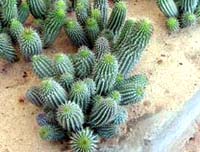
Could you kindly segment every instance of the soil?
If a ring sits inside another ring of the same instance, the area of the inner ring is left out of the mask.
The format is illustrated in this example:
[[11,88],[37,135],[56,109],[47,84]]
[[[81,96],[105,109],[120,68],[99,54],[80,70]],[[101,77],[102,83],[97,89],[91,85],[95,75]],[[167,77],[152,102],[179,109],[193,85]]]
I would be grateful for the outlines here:
[[[182,30],[178,33],[174,34],[169,34],[165,26],[166,19],[156,6],[155,0],[127,0],[128,8],[128,18],[135,18],[139,19],[144,18],[148,18],[153,22],[154,28],[154,33],[151,42],[148,47],[136,69],[134,70],[133,74],[142,73],[146,73],[149,79],[149,84],[146,96],[143,102],[129,108],[129,121],[135,120],[147,113],[155,113],[164,110],[174,111],[179,110],[182,105],[197,91],[200,86],[200,69],[199,65],[200,47],[200,33],[200,26],[191,27]],[[38,135],[38,126],[35,120],[36,115],[41,111],[29,103],[24,99],[24,94],[28,88],[39,83],[39,81],[31,70],[31,64],[20,60],[19,62],[12,64],[8,64],[4,61],[0,61],[0,100],[0,122],[0,152],[54,152],[67,151],[68,144],[64,143],[51,143],[42,141]],[[51,55],[57,52],[73,53],[78,49],[72,47],[69,40],[65,36],[64,32],[62,32],[54,45],[50,48],[45,50],[45,54]],[[116,138],[107,142],[117,143],[119,138]],[[125,126],[124,133],[127,131],[132,129]]]

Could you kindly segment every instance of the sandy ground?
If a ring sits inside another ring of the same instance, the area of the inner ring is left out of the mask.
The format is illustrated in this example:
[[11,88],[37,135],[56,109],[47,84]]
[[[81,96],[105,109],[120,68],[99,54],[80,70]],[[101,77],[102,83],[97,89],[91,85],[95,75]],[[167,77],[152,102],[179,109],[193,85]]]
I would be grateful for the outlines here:
[[[154,23],[154,34],[151,42],[147,50],[144,54],[140,63],[134,73],[147,73],[150,83],[147,89],[147,94],[145,100],[141,103],[133,107],[130,107],[129,119],[131,120],[140,117],[145,113],[152,113],[164,110],[178,110],[197,90],[200,86],[200,69],[199,65],[200,49],[200,33],[200,27],[189,28],[183,30],[179,33],[174,35],[169,35],[165,27],[165,18],[155,5],[155,0],[127,0],[129,10],[128,13],[128,18],[148,18]],[[38,135],[38,127],[35,121],[35,116],[39,113],[40,109],[35,108],[34,106],[24,100],[24,94],[29,87],[39,82],[31,71],[30,63],[25,63],[22,59],[21,61],[11,65],[6,64],[6,62],[0,61],[0,121],[0,152],[53,152],[66,151],[67,144],[62,144],[58,143],[54,144],[42,141]],[[49,54],[52,54],[56,52],[74,52],[76,49],[72,47],[64,34],[61,34],[53,47],[45,51]]]

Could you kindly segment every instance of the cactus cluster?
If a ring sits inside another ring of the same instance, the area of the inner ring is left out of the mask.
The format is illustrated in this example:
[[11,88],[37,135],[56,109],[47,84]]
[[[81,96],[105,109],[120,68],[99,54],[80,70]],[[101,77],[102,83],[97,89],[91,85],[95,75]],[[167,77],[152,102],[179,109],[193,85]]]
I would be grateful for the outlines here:
[[157,0],[157,4],[160,9],[164,15],[168,18],[166,22],[166,25],[169,31],[172,32],[176,32],[183,28],[194,25],[197,21],[199,19],[199,15],[200,1],[198,0]]

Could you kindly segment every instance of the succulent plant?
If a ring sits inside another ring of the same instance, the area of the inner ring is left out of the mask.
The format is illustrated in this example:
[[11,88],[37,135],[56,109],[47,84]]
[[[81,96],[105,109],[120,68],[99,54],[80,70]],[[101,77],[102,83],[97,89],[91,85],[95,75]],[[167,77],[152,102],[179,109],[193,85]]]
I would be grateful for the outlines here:
[[107,25],[107,29],[111,30],[115,35],[118,34],[121,28],[124,23],[126,16],[127,9],[125,3],[121,1],[116,3],[115,4],[115,5],[112,11],[109,19]]
[[54,77],[55,75],[55,71],[53,67],[54,67],[53,61],[48,57],[44,55],[34,55],[32,58],[32,65],[34,73],[40,78],[43,79],[43,78]]
[[45,19],[47,12],[47,8],[44,0],[27,0],[28,5],[31,13],[36,19]]
[[41,94],[41,91],[39,87],[33,86],[35,87],[31,87],[26,93],[26,99],[34,105],[38,106],[39,107],[43,106],[43,102]]
[[48,119],[45,113],[41,113],[37,115],[36,119],[37,123],[39,126],[43,126],[51,124]]
[[22,24],[19,20],[14,18],[15,19],[11,19],[10,24],[10,26],[9,31],[11,36],[14,42],[18,41],[19,43],[20,35],[23,33],[24,29],[24,28]]
[[57,120],[62,127],[68,131],[77,131],[83,128],[82,127],[82,126],[84,122],[84,116],[82,111],[78,104],[68,101],[70,102],[67,102],[59,106],[57,110]]
[[83,29],[77,21],[70,19],[68,20],[67,20],[64,26],[64,29],[66,34],[72,42],[75,45],[79,47],[83,45],[88,45],[88,38],[87,40],[86,35]]
[[166,17],[177,17],[179,16],[179,12],[177,7],[174,1],[175,0],[157,0],[157,2],[158,6],[163,13]]
[[75,80],[73,79],[75,79],[73,74],[67,72],[63,74],[58,78],[57,82],[68,92],[70,92],[72,84],[73,84]]
[[85,3],[79,2],[76,4],[75,13],[76,11],[76,15],[77,21],[81,24],[79,25],[83,25],[84,26],[89,15],[88,16],[88,11],[84,4]]
[[195,14],[187,12],[188,13],[184,13],[182,17],[182,23],[183,27],[185,27],[193,25],[196,23],[197,18]]
[[128,119],[128,111],[126,110],[127,109],[121,106],[118,106],[117,111],[117,112],[114,119],[112,123],[115,125],[118,125],[125,124]]
[[200,5],[199,5],[196,10],[195,13],[196,16],[199,20],[200,14]]
[[115,90],[111,92],[108,96],[117,102],[118,105],[121,101],[121,94],[119,93],[120,92]]
[[58,126],[54,125],[45,125],[41,127],[39,131],[39,134],[42,139],[48,141],[61,141],[66,138],[65,132]]
[[199,0],[180,0],[181,5],[181,9],[183,10],[183,12],[195,13],[194,12],[197,7]]
[[20,6],[22,2],[22,0],[17,0],[17,6]]
[[179,31],[180,27],[180,26],[179,22],[177,18],[172,17],[168,19],[166,24],[168,29],[170,30],[168,31],[174,32]]
[[76,82],[72,85],[72,86],[69,96],[70,100],[73,102],[74,102],[80,106],[80,107],[83,111],[85,114],[87,111],[88,106],[90,99],[90,90],[88,88],[87,84],[84,83],[84,81],[78,81]]
[[25,28],[21,34],[20,33],[19,40],[20,47],[23,57],[24,55],[25,59],[29,60],[35,55],[41,54],[42,52],[42,42],[38,34],[37,33],[37,32],[30,28]]
[[110,124],[108,124],[103,126],[95,128],[95,130],[100,137],[102,138],[109,139],[114,137],[118,135],[119,135],[120,131],[120,129],[118,125]]
[[51,78],[49,78],[44,80],[43,80],[40,87],[41,87],[41,95],[45,105],[46,105],[51,108],[55,109],[59,107],[59,105],[61,105],[67,101],[67,94],[65,90],[55,81]]
[[115,117],[117,110],[117,103],[114,99],[110,98],[104,98],[106,99],[102,99],[100,102],[96,103],[92,109],[92,112],[91,112],[89,124],[90,124],[92,128],[94,128],[105,125],[113,121]]
[[[108,11],[109,7],[108,0],[94,0],[94,8],[100,10],[102,23],[102,24],[104,28],[107,23],[108,17]],[[100,27],[101,29],[101,26]]]
[[83,130],[73,134],[71,138],[71,147],[74,152],[95,152],[97,149],[97,145],[99,141],[97,135],[94,134],[93,131],[92,131],[87,128]]
[[19,6],[18,11],[18,20],[22,23],[24,23],[27,19],[29,15],[30,12],[29,7],[27,3],[28,2],[21,2],[23,3]]
[[74,60],[75,73],[77,77],[83,78],[88,76],[92,72],[94,65],[95,61],[95,57],[93,52],[85,46],[81,46],[83,47],[79,48],[78,53],[75,55]]
[[1,7],[1,20],[4,26],[7,26],[11,20],[11,19],[16,18],[18,17],[17,2],[16,0],[3,0],[0,2],[2,6]]
[[4,33],[0,33],[0,58],[4,59],[11,63],[16,61],[18,60],[16,52],[13,46],[12,47],[11,39],[8,34]]
[[85,84],[86,84],[90,94],[90,97],[96,94],[96,85],[94,81],[92,80],[94,79],[88,78],[87,78],[83,80]]
[[56,54],[55,57],[54,61],[55,61],[54,65],[55,69],[57,75],[61,75],[67,73],[74,74],[74,69],[73,65],[68,56],[62,53],[58,53],[60,54]]
[[148,81],[147,80],[145,76],[143,75],[139,75],[134,77],[133,77],[126,80],[119,86],[118,86],[117,90],[121,95],[121,100],[120,105],[134,104],[142,100],[144,96],[144,92]]
[[94,70],[94,80],[96,84],[97,92],[99,94],[105,94],[109,92],[112,88],[115,82],[118,72],[118,64],[117,60],[114,55],[109,54],[105,54],[99,61],[96,66]]
[[45,21],[44,26],[44,32],[43,39],[44,47],[47,47],[53,44],[60,32],[62,28],[62,27],[64,24],[66,16],[64,7],[62,7],[58,6],[62,4],[59,4],[62,2],[64,6],[65,2],[63,0],[59,0],[54,4],[56,9],[53,10],[49,12]]
[[96,58],[97,59],[99,60],[101,58],[106,54],[110,52],[110,50],[109,41],[104,37],[100,37],[96,40],[94,49]]
[[118,44],[115,45],[119,46],[113,50],[113,54],[117,57],[119,65],[119,73],[125,76],[125,77],[129,76],[131,72],[134,68],[135,66],[138,62],[141,57],[141,55],[147,45],[148,44],[151,37],[152,36],[153,28],[152,24],[147,20],[140,20],[136,22],[132,28],[131,32],[127,32],[130,33]]
[[98,9],[92,9],[91,12],[91,18],[94,18],[98,24],[98,26],[101,32],[104,28],[103,21],[102,20],[101,11]]
[[98,37],[100,31],[97,21],[93,18],[88,18],[86,22],[86,24],[85,28],[88,38],[89,39],[91,44],[93,45]]

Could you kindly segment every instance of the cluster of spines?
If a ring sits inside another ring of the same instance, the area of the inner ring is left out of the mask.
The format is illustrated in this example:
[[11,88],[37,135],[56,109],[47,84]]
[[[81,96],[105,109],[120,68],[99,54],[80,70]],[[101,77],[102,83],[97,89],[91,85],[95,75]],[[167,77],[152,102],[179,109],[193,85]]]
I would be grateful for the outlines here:
[[18,41],[19,43],[20,36],[24,30],[24,28],[22,24],[18,19],[15,18],[10,21],[10,26],[9,31],[11,36],[13,40],[13,41],[17,42]]
[[99,60],[101,58],[106,54],[110,52],[110,45],[108,40],[104,37],[100,37],[96,40],[94,50],[96,58],[97,59]]

